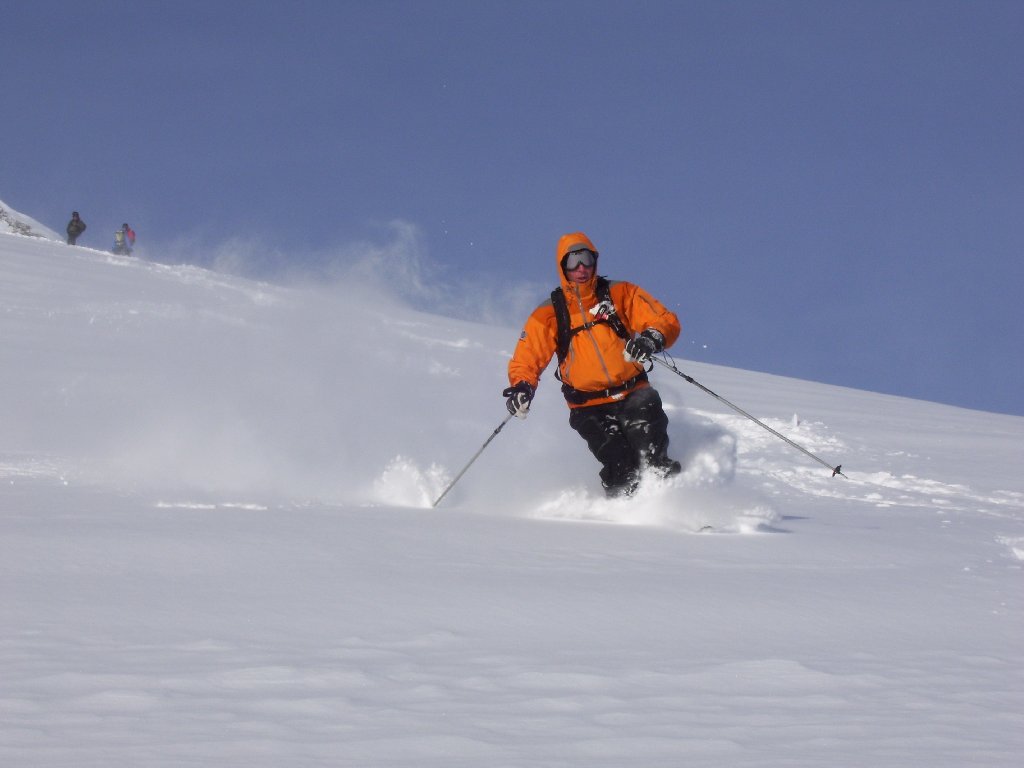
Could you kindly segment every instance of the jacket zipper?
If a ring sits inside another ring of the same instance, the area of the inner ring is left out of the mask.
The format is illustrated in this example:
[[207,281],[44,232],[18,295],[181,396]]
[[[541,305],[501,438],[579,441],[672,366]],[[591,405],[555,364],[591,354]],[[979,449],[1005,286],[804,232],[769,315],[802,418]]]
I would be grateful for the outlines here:
[[[597,341],[594,337],[592,328],[588,328],[585,332],[590,339],[594,347],[597,358],[605,375],[609,388],[614,385],[613,381],[604,359]],[[586,323],[586,311],[582,302],[582,297],[578,285],[573,284],[573,290],[576,295],[577,302],[584,324]]]

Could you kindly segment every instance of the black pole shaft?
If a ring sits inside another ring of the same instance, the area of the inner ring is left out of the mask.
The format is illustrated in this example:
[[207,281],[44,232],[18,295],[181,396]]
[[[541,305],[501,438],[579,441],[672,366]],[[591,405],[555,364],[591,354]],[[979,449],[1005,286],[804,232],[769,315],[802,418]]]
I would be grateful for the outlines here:
[[432,507],[436,507],[440,502],[461,478],[489,444],[499,433],[512,417],[510,412],[494,430],[488,438],[474,455],[447,487],[432,505]]
[[687,381],[731,408],[738,413],[749,419],[782,440],[832,471],[832,476],[841,475],[846,477],[841,471],[841,465],[833,466],[787,437],[767,425],[736,405],[719,395],[690,376],[679,370],[675,365],[657,357],[651,357],[653,361],[662,365],[675,373]]

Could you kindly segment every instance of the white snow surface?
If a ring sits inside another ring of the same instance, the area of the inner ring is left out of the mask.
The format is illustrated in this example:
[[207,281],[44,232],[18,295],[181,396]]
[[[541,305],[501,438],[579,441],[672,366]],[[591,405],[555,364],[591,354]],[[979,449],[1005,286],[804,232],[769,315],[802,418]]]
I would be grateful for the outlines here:
[[594,461],[570,427],[556,381],[547,372],[528,420],[510,420],[436,509],[431,504],[504,419],[505,364],[520,331],[423,314],[365,281],[285,287],[0,233],[0,765],[23,768],[125,766],[487,766],[780,766],[795,767],[1020,766],[1024,749],[1024,419],[677,360],[680,369],[844,471],[840,478],[667,370],[651,373],[670,413],[672,452],[687,469],[670,483],[647,482],[636,499],[605,501]]

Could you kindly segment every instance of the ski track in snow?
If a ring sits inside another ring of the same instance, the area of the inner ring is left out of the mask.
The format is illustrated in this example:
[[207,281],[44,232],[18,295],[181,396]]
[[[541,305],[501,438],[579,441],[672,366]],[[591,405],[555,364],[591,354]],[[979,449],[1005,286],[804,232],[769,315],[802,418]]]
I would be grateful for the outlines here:
[[[863,472],[843,465],[844,477],[832,478],[825,468],[788,451],[777,438],[748,420],[738,416],[705,414],[724,424],[737,436],[741,461],[740,473],[758,481],[767,489],[796,491],[810,495],[847,501],[872,503],[882,508],[891,507],[923,508],[949,512],[967,512],[1019,520],[1024,510],[1024,493],[1000,490],[977,492],[967,485],[908,474],[897,475],[887,471]],[[827,426],[820,423],[802,423],[797,426],[780,420],[762,419],[766,424],[819,456],[850,457],[850,464],[855,463],[852,447],[839,436],[831,434]]]

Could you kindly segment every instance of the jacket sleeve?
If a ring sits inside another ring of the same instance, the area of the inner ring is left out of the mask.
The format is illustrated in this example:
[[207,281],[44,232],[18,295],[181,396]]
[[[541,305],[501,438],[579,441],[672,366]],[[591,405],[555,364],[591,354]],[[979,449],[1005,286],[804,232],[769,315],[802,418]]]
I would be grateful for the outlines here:
[[677,316],[645,290],[634,284],[623,282],[612,287],[619,289],[621,295],[612,297],[617,309],[622,315],[629,329],[636,334],[648,328],[652,328],[663,334],[666,349],[676,342],[681,332],[681,327]]
[[521,381],[526,381],[536,390],[541,375],[555,354],[557,343],[557,323],[553,308],[549,301],[536,309],[527,320],[508,365],[508,380],[512,386]]

